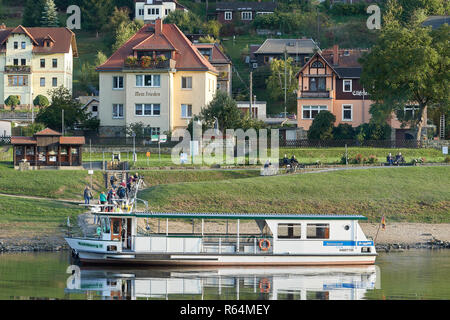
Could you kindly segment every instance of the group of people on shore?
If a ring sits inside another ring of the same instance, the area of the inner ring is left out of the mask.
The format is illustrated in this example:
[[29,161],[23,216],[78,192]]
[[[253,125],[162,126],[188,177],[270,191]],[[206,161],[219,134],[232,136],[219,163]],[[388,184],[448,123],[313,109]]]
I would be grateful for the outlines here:
[[[123,200],[129,197],[131,193],[133,185],[139,181],[139,177],[138,173],[133,174],[135,175],[130,175],[127,180],[123,180],[118,184],[116,184],[118,180],[116,175],[112,175],[110,179],[110,187],[106,194],[105,190],[101,192],[98,200],[100,204],[113,204],[118,202],[114,200]],[[84,190],[84,196],[85,204],[90,204],[90,201],[94,198],[91,190],[89,186],[86,186]],[[102,207],[100,211],[109,211],[108,207]]]

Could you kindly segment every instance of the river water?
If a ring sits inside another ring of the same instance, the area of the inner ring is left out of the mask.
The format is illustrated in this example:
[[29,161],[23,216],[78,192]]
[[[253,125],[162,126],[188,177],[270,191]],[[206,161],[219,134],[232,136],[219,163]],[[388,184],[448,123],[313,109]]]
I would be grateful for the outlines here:
[[237,268],[233,267],[221,268],[216,267],[204,268],[140,268],[76,266],[72,264],[69,252],[47,253],[14,253],[0,254],[0,300],[25,299],[140,299],[257,300],[273,299],[278,300],[349,300],[368,299],[372,300],[419,299],[431,300],[450,299],[450,249],[436,250],[416,249],[391,253],[379,253],[375,266],[347,267],[305,267]]

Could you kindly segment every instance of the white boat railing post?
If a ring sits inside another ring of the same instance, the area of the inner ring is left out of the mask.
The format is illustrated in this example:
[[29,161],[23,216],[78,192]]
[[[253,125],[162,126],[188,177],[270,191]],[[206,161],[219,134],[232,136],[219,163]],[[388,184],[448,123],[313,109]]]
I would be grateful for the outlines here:
[[240,241],[239,237],[239,233],[240,221],[241,220],[237,219],[237,243],[236,252],[239,253],[240,242],[239,239]]
[[223,239],[219,238],[219,254],[221,254],[221,243],[222,241],[221,240]]
[[254,237],[254,252],[256,255],[257,250],[256,245],[257,240],[256,242],[256,237]]

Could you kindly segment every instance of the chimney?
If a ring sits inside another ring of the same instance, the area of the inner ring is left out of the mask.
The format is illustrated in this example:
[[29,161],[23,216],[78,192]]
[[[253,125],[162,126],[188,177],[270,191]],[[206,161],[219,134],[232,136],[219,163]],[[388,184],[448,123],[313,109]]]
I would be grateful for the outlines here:
[[158,18],[157,20],[156,18],[155,25],[155,34],[161,34],[162,32],[163,25],[162,20]]
[[335,44],[333,47],[333,65],[338,65],[339,63],[339,45]]

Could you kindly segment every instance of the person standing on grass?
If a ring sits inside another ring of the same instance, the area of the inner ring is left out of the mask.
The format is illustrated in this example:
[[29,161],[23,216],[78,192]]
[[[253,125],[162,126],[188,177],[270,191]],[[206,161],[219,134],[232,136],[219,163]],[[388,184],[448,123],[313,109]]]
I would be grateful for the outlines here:
[[92,197],[92,192],[90,190],[89,186],[85,186],[87,187],[84,190],[84,196],[85,204],[89,204],[90,203],[90,199],[92,199],[93,195]]

